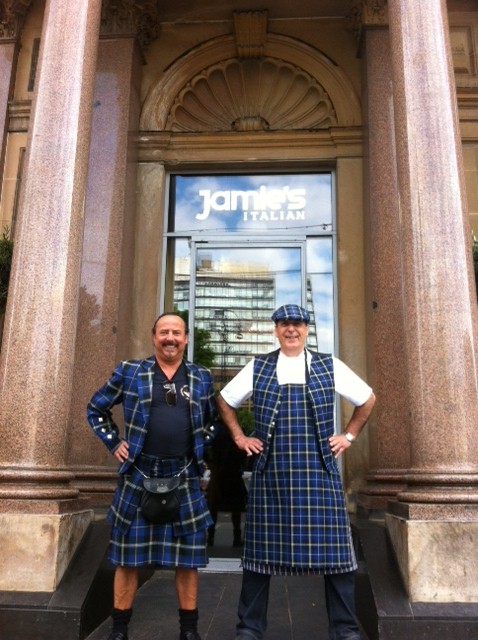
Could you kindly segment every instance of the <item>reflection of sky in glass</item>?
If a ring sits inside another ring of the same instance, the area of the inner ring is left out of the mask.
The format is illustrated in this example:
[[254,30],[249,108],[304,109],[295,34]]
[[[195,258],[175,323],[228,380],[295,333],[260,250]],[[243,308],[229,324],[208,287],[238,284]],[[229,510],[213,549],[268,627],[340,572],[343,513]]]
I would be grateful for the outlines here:
[[313,238],[307,240],[307,275],[312,288],[312,298],[315,315],[318,344],[319,351],[334,352],[334,316],[333,293],[332,250],[332,238]]
[[276,231],[285,231],[289,229],[300,229],[307,232],[330,225],[332,220],[331,197],[331,175],[327,173],[322,174],[260,175],[251,176],[231,175],[193,176],[175,176],[175,231],[216,232],[246,232],[251,230]]
[[224,273],[253,276],[253,275],[270,274],[275,276],[275,286],[276,306],[288,303],[295,303],[300,304],[301,288],[300,265],[300,248],[240,248],[236,249],[229,247],[221,249],[204,249],[198,250],[198,265],[204,257],[212,259],[212,269],[218,273]]

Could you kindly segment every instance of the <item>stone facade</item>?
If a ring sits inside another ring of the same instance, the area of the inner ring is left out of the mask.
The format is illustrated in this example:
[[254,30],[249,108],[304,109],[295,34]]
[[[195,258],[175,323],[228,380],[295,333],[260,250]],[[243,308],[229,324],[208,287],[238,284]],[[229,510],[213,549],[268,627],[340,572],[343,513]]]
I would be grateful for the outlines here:
[[[0,86],[1,180],[0,221],[14,229],[15,254],[0,362],[0,516],[0,563],[10,555],[23,570],[3,572],[1,590],[54,590],[93,514],[92,507],[109,500],[116,467],[85,426],[84,405],[120,358],[148,354],[150,324],[157,311],[165,261],[159,232],[165,216],[166,174],[173,167],[184,171],[313,169],[334,168],[336,182],[338,321],[341,358],[374,385],[378,401],[372,421],[344,463],[344,479],[351,507],[386,515],[387,527],[411,601],[478,602],[473,572],[460,579],[454,567],[476,566],[472,541],[478,521],[478,460],[472,433],[477,422],[476,393],[477,305],[471,257],[471,231],[478,233],[478,14],[474,1],[404,0],[330,1],[249,3],[247,12],[228,0],[205,10],[200,2],[27,0],[0,3],[0,69],[5,82]],[[36,527],[51,533],[37,566],[25,552],[24,541],[4,543],[13,526],[22,533]],[[421,549],[439,541],[436,567],[423,572]],[[351,410],[343,406],[343,422]]]

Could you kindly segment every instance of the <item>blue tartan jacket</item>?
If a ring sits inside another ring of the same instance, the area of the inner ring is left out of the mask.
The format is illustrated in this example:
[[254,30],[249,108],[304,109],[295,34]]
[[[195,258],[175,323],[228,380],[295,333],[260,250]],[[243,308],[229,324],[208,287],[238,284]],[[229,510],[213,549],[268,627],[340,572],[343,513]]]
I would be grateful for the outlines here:
[[[333,367],[333,357],[329,354],[324,354],[310,351],[312,356],[309,373],[307,377],[308,392],[315,419],[316,439],[325,465],[329,473],[337,473],[337,464],[328,441],[334,432],[335,385]],[[275,427],[275,418],[280,400],[280,389],[276,373],[279,350],[267,354],[256,356],[254,362],[254,382],[253,395],[255,436],[262,440],[264,444],[264,448],[257,460],[255,469],[260,472],[265,466],[269,453],[269,444],[272,440]]]
[[[120,432],[112,417],[111,409],[116,405],[121,403],[123,409],[125,438],[129,444],[129,457],[119,468],[119,474],[126,474],[137,457],[141,453],[148,427],[152,395],[155,355],[143,360],[124,360],[117,366],[109,380],[94,394],[87,407],[87,419],[96,434],[112,453],[121,442]],[[214,394],[212,375],[209,370],[184,360],[188,373],[190,396],[190,410],[193,433],[193,444],[194,456],[201,470],[204,463],[204,429],[217,420],[217,413]]]

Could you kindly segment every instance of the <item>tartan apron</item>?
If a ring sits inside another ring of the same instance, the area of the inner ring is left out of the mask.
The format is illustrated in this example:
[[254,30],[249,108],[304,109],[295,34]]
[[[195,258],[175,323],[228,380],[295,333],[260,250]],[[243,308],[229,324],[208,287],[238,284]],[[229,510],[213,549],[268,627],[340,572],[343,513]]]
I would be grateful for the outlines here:
[[319,449],[315,428],[314,412],[309,397],[307,384],[288,384],[280,386],[280,399],[275,427],[267,458],[262,470],[254,470],[251,478],[246,516],[243,567],[248,570],[268,574],[289,575],[315,573],[330,574],[349,572],[357,568],[352,542],[350,527],[340,475],[337,464],[332,472],[326,469]]

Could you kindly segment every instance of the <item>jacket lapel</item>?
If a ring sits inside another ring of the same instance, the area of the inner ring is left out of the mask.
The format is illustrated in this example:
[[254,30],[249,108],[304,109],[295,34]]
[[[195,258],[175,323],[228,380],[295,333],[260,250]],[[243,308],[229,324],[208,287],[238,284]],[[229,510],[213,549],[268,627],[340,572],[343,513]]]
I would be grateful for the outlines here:
[[155,357],[151,355],[151,357],[143,361],[141,365],[141,370],[138,375],[138,395],[145,425],[149,425],[150,410],[152,399],[153,380],[154,372]]

